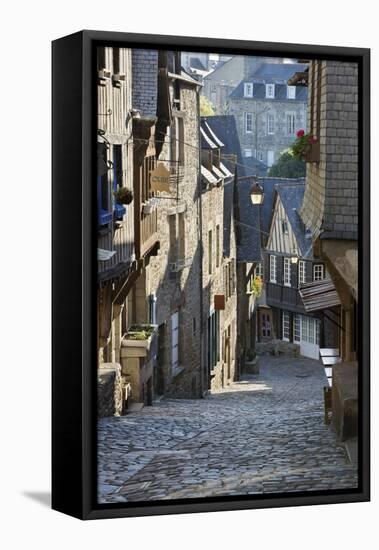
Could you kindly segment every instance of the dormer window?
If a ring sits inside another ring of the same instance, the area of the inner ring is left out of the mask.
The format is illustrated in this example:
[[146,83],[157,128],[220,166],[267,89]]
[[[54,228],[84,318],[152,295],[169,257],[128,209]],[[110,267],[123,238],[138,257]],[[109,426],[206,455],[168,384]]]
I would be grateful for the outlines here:
[[287,99],[296,99],[296,86],[287,86]]
[[273,84],[266,84],[266,98],[275,98],[275,85]]
[[253,96],[253,83],[244,83],[244,97],[248,97],[252,98]]

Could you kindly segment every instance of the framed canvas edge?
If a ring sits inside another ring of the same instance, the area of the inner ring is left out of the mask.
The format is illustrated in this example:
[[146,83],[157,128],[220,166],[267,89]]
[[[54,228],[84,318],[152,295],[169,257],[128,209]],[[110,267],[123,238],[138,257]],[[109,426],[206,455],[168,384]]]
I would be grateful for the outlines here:
[[[76,98],[81,124],[81,157],[76,159],[74,164],[75,180],[80,181],[81,201],[70,206],[73,219],[81,218],[81,267],[74,266],[70,281],[56,270],[57,257],[62,254],[62,250],[57,251],[57,240],[61,243],[60,218],[53,217],[53,327],[59,313],[55,298],[56,288],[60,293],[64,287],[68,293],[80,294],[80,314],[81,340],[75,347],[75,363],[69,367],[54,352],[58,344],[64,347],[61,336],[53,329],[53,465],[53,491],[52,508],[82,519],[92,519],[203,512],[369,501],[370,497],[370,275],[369,267],[370,245],[370,187],[369,183],[370,173],[370,49],[324,46],[186,37],[93,31],[86,30],[54,41],[52,50],[65,49],[68,41],[74,41],[81,57],[81,72],[72,76],[81,80],[81,95]],[[95,285],[96,260],[94,254],[94,218],[92,214],[95,204],[90,185],[92,177],[92,139],[94,127],[92,51],[96,42],[117,42],[129,47],[138,46],[165,48],[170,47],[226,51],[248,54],[257,53],[306,56],[349,60],[354,58],[359,64],[361,72],[360,139],[361,188],[360,197],[360,229],[362,237],[360,241],[360,289],[365,288],[361,298],[361,362],[364,367],[360,369],[359,396],[361,403],[359,459],[362,480],[361,489],[330,494],[282,495],[261,496],[247,500],[206,499],[202,502],[168,503],[161,501],[157,504],[145,503],[141,506],[96,505],[96,497],[94,484],[95,470],[96,435],[94,431],[96,415],[96,379],[92,372],[94,363],[93,346],[94,322],[93,300]],[[63,407],[61,402],[57,410],[57,394],[74,388],[74,413],[69,419],[79,427],[72,448],[76,485],[70,483],[72,503],[66,497],[62,500],[59,494],[68,475],[62,473],[62,460],[57,459],[58,454],[66,453],[68,449],[59,439],[67,429],[68,419],[63,417]],[[58,90],[53,85],[53,216],[57,215],[57,204],[54,198],[60,177],[54,167],[61,164],[58,159],[64,154],[57,145],[62,143],[62,136],[58,139],[54,127],[59,108],[55,98]],[[77,224],[72,224],[66,235],[67,241],[72,242],[78,238]],[[69,382],[63,380],[63,369],[71,378]]]

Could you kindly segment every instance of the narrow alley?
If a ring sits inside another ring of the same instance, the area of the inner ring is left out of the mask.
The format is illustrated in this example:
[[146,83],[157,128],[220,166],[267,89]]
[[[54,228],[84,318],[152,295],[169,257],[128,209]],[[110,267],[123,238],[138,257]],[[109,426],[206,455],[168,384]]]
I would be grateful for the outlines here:
[[353,488],[357,486],[357,466],[349,463],[343,445],[337,442],[334,432],[323,423],[323,386],[327,383],[323,367],[312,359],[266,356],[260,358],[260,374],[247,376],[225,389],[214,392],[204,400],[183,400],[165,399],[128,416],[102,418],[98,425],[98,501],[108,503],[219,496]]

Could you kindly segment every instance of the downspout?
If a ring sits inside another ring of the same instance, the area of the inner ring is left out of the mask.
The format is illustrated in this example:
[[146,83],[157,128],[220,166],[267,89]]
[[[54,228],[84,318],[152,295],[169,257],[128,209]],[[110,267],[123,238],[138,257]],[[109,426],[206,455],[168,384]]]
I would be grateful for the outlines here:
[[203,250],[202,227],[202,190],[201,167],[201,151],[200,128],[200,95],[198,87],[196,96],[197,106],[197,120],[198,142],[198,180],[197,184],[198,190],[198,214],[197,218],[198,228],[198,239],[200,255],[199,295],[200,297],[200,373],[200,397],[204,397],[204,370],[203,353],[204,349],[203,342]]

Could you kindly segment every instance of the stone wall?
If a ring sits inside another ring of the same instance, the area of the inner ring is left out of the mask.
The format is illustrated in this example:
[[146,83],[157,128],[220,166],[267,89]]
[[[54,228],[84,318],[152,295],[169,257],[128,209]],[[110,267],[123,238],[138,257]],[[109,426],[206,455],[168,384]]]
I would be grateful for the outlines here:
[[123,394],[122,387],[121,366],[116,363],[104,363],[98,371],[98,417],[117,416],[122,415],[123,403],[122,398]]
[[[245,155],[245,149],[252,150],[252,155],[267,164],[268,160],[267,151],[274,151],[274,163],[278,160],[280,153],[291,145],[296,137],[295,133],[291,134],[287,134],[287,122],[286,117],[287,113],[295,113],[295,132],[299,129],[305,129],[307,124],[306,115],[306,109],[307,105],[305,101],[293,100],[261,100],[252,98],[248,99],[241,98],[239,99],[234,98],[229,100],[230,106],[229,113],[235,116],[236,123],[243,156]],[[245,124],[245,113],[253,113],[253,127],[251,133],[246,133]],[[268,134],[267,129],[267,114],[274,115],[275,127],[273,134]]]
[[[207,365],[208,335],[208,318],[214,311],[215,295],[225,295],[225,309],[220,311],[220,341],[219,360],[210,373],[211,377],[209,389],[214,390],[225,386],[236,378],[236,351],[237,329],[236,321],[237,307],[236,248],[233,220],[231,224],[230,256],[223,256],[224,220],[224,186],[205,190],[202,194],[202,231],[203,253],[203,325],[202,329],[203,337],[203,347],[205,354],[206,365]],[[226,275],[229,264],[232,274],[231,296],[226,300]],[[212,250],[210,254],[208,238],[212,230]],[[219,241],[217,246],[217,227],[218,227]],[[210,260],[212,265],[211,273],[209,273]],[[228,356],[230,352],[230,359],[228,368]],[[226,338],[230,338],[227,346]],[[219,252],[217,262],[217,248]]]
[[[158,211],[158,229],[160,248],[158,255],[151,258],[146,270],[146,295],[154,293],[156,297],[156,324],[160,325],[159,336],[159,367],[163,381],[161,390],[166,396],[178,398],[196,398],[201,396],[201,371],[200,340],[201,336],[200,317],[200,273],[201,263],[198,189],[199,181],[198,128],[197,95],[196,86],[178,80],[180,88],[180,110],[183,114],[184,140],[184,168],[183,177],[179,179],[178,186],[171,183],[173,200],[159,200]],[[172,335],[171,317],[175,312],[179,312],[179,369],[173,369],[171,353]],[[172,268],[173,262],[178,259],[176,252],[179,239],[179,225],[182,221],[184,226],[184,267],[175,272]],[[166,142],[160,155],[160,159],[168,159],[170,152]],[[172,170],[174,165],[168,165]]]

